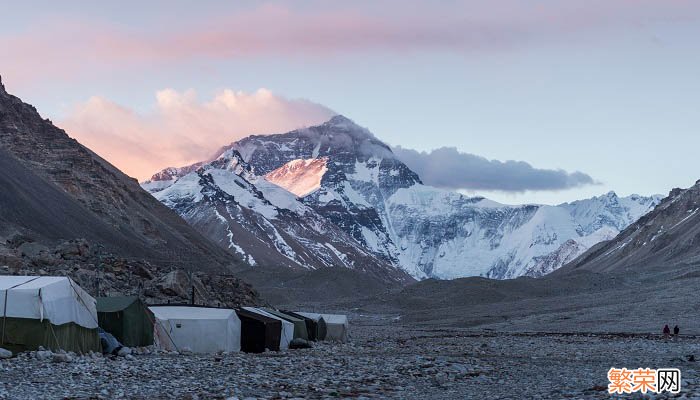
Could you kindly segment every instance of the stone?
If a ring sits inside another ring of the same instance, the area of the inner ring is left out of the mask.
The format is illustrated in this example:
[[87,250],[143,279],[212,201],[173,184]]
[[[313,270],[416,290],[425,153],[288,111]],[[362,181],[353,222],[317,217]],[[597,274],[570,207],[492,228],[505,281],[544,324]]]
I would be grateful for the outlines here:
[[72,362],[73,358],[68,354],[64,353],[54,353],[52,358],[53,362],[61,363],[65,363]]
[[8,359],[12,357],[13,355],[14,354],[10,351],[6,349],[2,348],[0,348],[0,359]]
[[[35,354],[36,359],[41,360],[47,360],[52,358],[53,356],[53,352],[45,350],[38,350]],[[41,347],[40,347],[40,348],[44,349]]]
[[21,256],[31,258],[36,258],[43,252],[48,252],[48,247],[36,242],[26,242],[19,245],[18,250]]
[[190,279],[184,270],[175,270],[158,279],[156,286],[160,291],[162,293],[166,295],[175,296],[183,298],[189,298],[191,295],[191,290]]
[[120,348],[117,354],[119,356],[124,357],[132,354],[132,352],[131,348],[125,346]]

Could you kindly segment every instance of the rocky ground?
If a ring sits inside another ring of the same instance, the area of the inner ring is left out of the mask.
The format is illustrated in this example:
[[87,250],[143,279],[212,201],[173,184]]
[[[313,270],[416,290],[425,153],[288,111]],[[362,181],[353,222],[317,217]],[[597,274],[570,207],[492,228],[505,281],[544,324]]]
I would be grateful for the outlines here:
[[352,318],[352,340],[346,344],[318,343],[313,349],[295,350],[255,355],[240,353],[216,355],[153,354],[124,357],[77,357],[69,362],[58,362],[52,358],[41,360],[25,355],[0,361],[0,398],[16,399],[37,398],[124,398],[147,399],[181,398],[185,399],[236,398],[427,398],[433,399],[568,398],[608,398],[606,372],[611,367],[676,367],[682,370],[682,393],[672,396],[658,395],[654,398],[700,398],[700,385],[697,362],[688,361],[688,355],[700,356],[700,338],[690,336],[667,340],[654,336],[509,333],[476,332],[451,328],[429,328],[411,329],[396,322],[389,316],[356,316]]
[[183,269],[170,268],[152,264],[142,259],[128,259],[116,256],[84,239],[66,240],[54,246],[45,245],[23,235],[15,235],[8,239],[0,237],[0,275],[28,275],[69,276],[93,297],[135,295],[140,297],[149,304],[174,303],[190,303],[193,285],[196,303],[204,305],[234,307],[261,303],[257,293],[248,283],[230,274],[215,274],[198,271],[190,274]]

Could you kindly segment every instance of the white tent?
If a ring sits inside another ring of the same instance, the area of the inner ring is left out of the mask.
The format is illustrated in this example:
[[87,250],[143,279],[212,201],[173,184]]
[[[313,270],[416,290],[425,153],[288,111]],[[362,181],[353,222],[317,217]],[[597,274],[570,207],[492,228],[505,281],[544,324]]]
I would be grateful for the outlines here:
[[96,306],[96,300],[68,277],[54,276],[0,276],[0,310],[2,342],[27,350],[40,346],[78,351],[99,350],[98,324]]
[[348,338],[349,323],[346,315],[334,314],[325,314],[302,312],[296,312],[300,315],[317,321],[322,317],[326,324],[326,335],[324,340],[346,342]]
[[68,277],[37,276],[0,276],[0,310],[3,310],[3,316],[20,318],[41,319],[46,318],[55,325],[59,325],[72,322],[84,327],[92,329],[98,327],[96,305],[96,300],[88,294]]
[[256,313],[271,318],[281,321],[280,349],[280,350],[289,348],[289,343],[293,340],[294,334],[294,324],[275,315],[269,313],[261,309],[254,307],[241,307],[248,311]]
[[179,351],[188,349],[195,353],[215,353],[221,351],[240,351],[241,323],[234,310],[227,309],[187,306],[151,306],[149,308],[155,317],[154,334],[154,340],[157,346],[163,349]]

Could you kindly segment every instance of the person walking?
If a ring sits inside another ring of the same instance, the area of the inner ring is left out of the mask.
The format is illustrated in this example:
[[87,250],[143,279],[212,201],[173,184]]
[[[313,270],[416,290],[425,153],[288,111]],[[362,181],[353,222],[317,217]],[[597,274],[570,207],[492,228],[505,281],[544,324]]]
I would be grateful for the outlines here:
[[674,326],[673,330],[673,334],[674,336],[678,336],[679,334],[679,328],[677,324],[676,326]]
[[670,335],[670,329],[668,325],[669,324],[666,324],[663,329],[663,334],[664,338],[668,338]]

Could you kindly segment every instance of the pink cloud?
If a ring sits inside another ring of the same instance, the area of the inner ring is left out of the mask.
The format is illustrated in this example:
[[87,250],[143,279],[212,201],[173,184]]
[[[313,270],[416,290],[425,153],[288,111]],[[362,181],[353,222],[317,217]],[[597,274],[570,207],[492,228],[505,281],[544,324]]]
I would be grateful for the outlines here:
[[75,106],[69,116],[59,123],[70,135],[114,164],[129,175],[144,180],[160,169],[171,166],[180,166],[209,158],[222,146],[247,135],[283,132],[325,121],[334,114],[329,108],[306,100],[288,99],[275,95],[264,88],[252,93],[228,90],[221,91],[210,100],[201,102],[193,90],[181,92],[166,88],[156,94],[156,107],[151,113],[141,114],[101,97],[92,97],[84,103]]
[[307,7],[297,6],[265,5],[242,11],[196,18],[185,15],[176,20],[163,20],[154,15],[138,25],[126,25],[79,16],[38,22],[30,29],[14,35],[0,34],[0,52],[5,55],[0,61],[0,71],[15,82],[43,77],[80,77],[87,71],[94,73],[101,70],[114,71],[120,68],[142,68],[155,65],[172,67],[177,64],[194,60],[216,60],[265,55],[296,57],[332,56],[367,51],[395,52],[444,50],[462,52],[486,49],[505,49],[526,44],[567,41],[567,35],[578,32],[602,32],[608,29],[629,29],[658,21],[679,20],[696,20],[700,6],[698,2],[687,0],[599,0],[539,1],[505,0],[497,2],[470,1],[433,3],[407,0],[376,3],[358,2],[347,5],[322,1],[306,3]]

